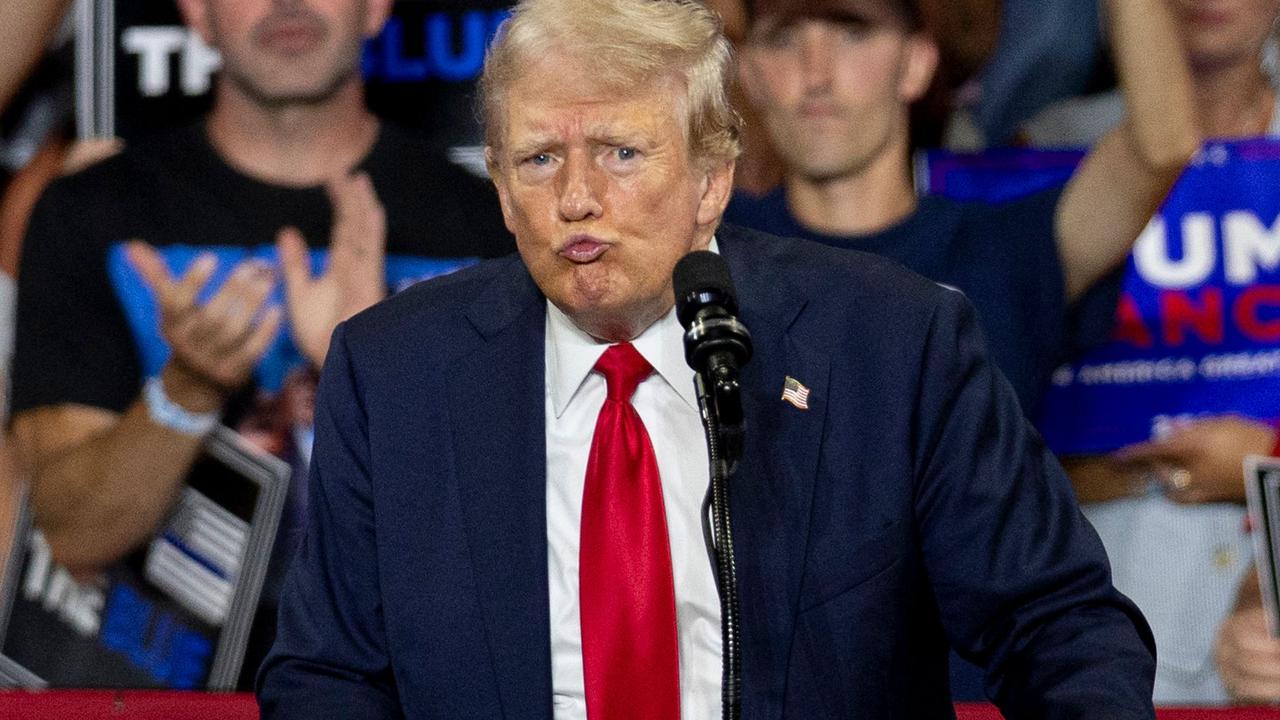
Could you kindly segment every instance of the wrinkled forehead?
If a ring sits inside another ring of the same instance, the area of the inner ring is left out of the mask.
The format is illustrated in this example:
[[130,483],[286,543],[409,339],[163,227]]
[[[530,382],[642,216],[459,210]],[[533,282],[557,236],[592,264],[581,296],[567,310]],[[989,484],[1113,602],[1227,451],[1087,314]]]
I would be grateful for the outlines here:
[[670,126],[683,131],[687,102],[687,92],[682,77],[675,71],[654,76],[628,72],[615,66],[611,72],[606,65],[577,53],[555,52],[527,60],[506,88],[504,123],[509,131],[534,125],[546,127],[572,119],[577,120],[590,119],[592,126],[616,122],[618,118],[635,119],[642,114],[651,125],[671,117],[675,122]]
[[900,25],[911,28],[919,26],[919,12],[915,0],[747,0],[749,23],[752,30],[762,25],[775,27],[782,24],[802,19],[816,19],[872,25]]

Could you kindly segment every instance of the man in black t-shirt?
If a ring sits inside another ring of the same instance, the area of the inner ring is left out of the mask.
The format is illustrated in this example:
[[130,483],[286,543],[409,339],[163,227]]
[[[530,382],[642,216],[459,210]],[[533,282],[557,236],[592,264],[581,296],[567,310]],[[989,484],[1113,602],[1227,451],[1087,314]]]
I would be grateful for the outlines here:
[[[14,432],[32,477],[31,503],[56,561],[78,572],[101,570],[148,540],[172,506],[206,436],[220,420],[302,467],[309,452],[311,384],[335,324],[386,296],[388,276],[396,285],[515,250],[490,187],[427,150],[424,143],[379,121],[366,110],[358,64],[363,40],[381,29],[392,0],[347,0],[320,4],[179,0],[185,18],[224,58],[212,110],[204,122],[143,143],[50,187],[33,214],[21,264],[13,387]],[[296,471],[281,546],[291,546],[291,521],[306,498]]]
[[725,220],[765,231],[883,254],[934,280],[964,292],[976,305],[993,358],[1013,383],[1028,414],[1071,339],[1066,308],[1118,266],[1200,143],[1192,117],[1188,74],[1165,0],[1111,0],[1109,17],[1131,115],[1123,125],[1098,145],[1066,188],[1000,207],[959,204],[939,197],[917,198],[912,187],[909,120],[913,106],[929,93],[940,58],[929,3],[914,0],[757,0],[752,6],[749,34],[741,49],[740,76],[745,89],[786,168],[783,186],[762,198],[735,196]]

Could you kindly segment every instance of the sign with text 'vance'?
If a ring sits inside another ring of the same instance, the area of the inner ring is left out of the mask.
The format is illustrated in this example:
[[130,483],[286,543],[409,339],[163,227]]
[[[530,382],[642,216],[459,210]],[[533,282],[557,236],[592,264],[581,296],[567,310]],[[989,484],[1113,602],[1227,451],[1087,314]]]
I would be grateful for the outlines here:
[[[1197,415],[1235,413],[1268,421],[1280,415],[1280,191],[1280,143],[1256,140],[1208,144],[1181,178],[1162,207],[1138,239],[1128,263],[1111,341],[1055,372],[1038,425],[1052,448],[1063,455],[1104,452],[1160,434],[1171,423]],[[1018,187],[1004,199],[1063,180],[1063,155],[1022,151],[1022,163],[1011,162],[1010,152],[1000,154],[1001,171],[1013,178],[1000,187]],[[957,169],[977,178],[984,159],[948,157],[930,161],[929,184],[969,200],[982,195]],[[932,173],[948,174],[945,182]]]

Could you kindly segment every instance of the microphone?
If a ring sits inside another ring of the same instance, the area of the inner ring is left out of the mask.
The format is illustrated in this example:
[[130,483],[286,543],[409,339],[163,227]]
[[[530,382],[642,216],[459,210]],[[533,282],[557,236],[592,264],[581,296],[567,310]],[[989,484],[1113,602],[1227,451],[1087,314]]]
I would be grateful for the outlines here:
[[741,718],[742,671],[740,602],[735,568],[729,480],[743,454],[745,429],[738,374],[752,355],[752,341],[748,330],[737,317],[738,307],[732,279],[725,261],[716,253],[701,251],[688,254],[675,265],[673,277],[677,318],[686,331],[683,337],[686,360],[695,372],[694,380],[702,422],[707,438],[710,481],[701,512],[702,529],[720,600],[723,642],[722,655],[722,716],[728,720]]
[[737,317],[738,307],[732,279],[723,258],[709,251],[697,251],[687,255],[678,262],[673,273],[677,319],[686,330],[684,342],[686,360],[699,376],[697,380],[700,402],[706,394],[707,411],[714,412],[722,433],[728,441],[726,449],[733,460],[741,448],[740,444],[744,421],[740,398],[739,371],[753,355],[750,333]]

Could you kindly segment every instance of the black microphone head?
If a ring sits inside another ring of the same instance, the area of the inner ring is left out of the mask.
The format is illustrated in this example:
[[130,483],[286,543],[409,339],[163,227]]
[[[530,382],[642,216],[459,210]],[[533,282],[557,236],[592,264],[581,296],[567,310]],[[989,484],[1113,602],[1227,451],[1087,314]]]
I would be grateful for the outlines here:
[[695,251],[684,256],[676,265],[673,272],[673,283],[677,316],[682,326],[688,328],[700,309],[712,304],[719,305],[732,314],[737,314],[736,295],[727,263],[718,254],[708,251]]

